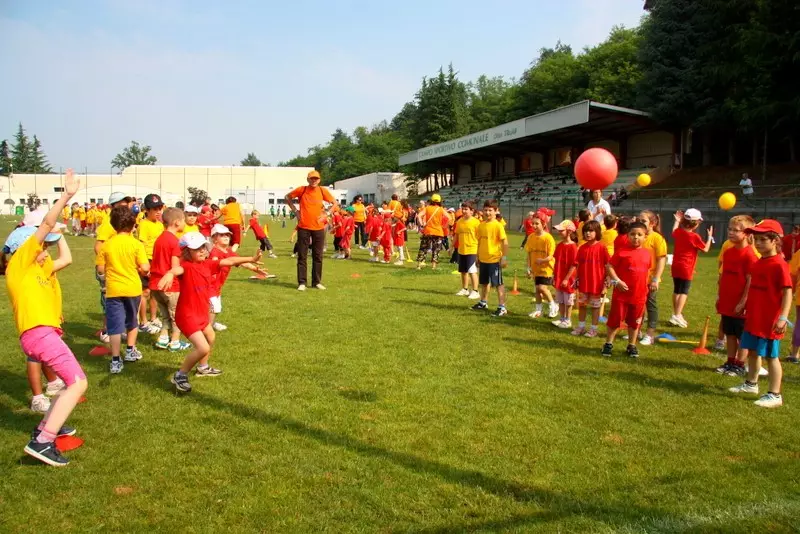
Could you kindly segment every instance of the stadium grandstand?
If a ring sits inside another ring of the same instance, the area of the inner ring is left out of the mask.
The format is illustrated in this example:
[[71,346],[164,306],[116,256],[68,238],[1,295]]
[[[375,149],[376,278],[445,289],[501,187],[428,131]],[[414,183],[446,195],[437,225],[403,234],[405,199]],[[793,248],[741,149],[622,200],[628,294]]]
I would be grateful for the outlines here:
[[455,206],[465,200],[482,201],[489,198],[498,199],[502,212],[512,226],[517,226],[528,211],[547,206],[555,210],[558,217],[571,217],[585,205],[585,197],[572,172],[572,164],[584,150],[594,147],[604,147],[616,156],[620,169],[619,177],[611,189],[606,190],[606,197],[615,202],[625,198],[633,187],[637,176],[646,170],[655,181],[670,174],[680,151],[679,135],[662,130],[645,112],[591,101],[583,101],[435,145],[426,147],[401,155],[398,162],[402,165],[421,163],[447,177],[446,186],[439,190],[446,205]]

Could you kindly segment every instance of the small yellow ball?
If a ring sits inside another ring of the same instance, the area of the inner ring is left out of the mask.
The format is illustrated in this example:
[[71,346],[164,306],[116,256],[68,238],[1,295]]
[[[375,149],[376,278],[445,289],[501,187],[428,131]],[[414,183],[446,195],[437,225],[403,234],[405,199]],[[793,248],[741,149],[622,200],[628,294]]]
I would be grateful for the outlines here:
[[643,173],[638,176],[636,182],[640,187],[647,187],[651,182],[651,178],[649,174]]
[[735,195],[730,192],[726,192],[720,196],[718,202],[721,209],[726,211],[732,209],[736,205],[737,199]]

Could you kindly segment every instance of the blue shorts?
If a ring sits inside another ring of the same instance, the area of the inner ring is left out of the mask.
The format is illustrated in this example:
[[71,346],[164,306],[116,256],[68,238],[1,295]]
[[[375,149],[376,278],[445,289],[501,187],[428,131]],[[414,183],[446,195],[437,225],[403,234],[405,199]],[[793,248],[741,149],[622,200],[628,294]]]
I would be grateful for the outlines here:
[[771,340],[755,336],[746,331],[741,334],[740,348],[755,351],[760,357],[769,358],[778,358],[780,351],[780,340]]
[[503,286],[503,281],[502,270],[499,263],[480,263],[479,268],[479,283],[482,285],[490,285],[496,287]]
[[106,310],[107,332],[110,335],[118,335],[134,329],[138,327],[138,313],[141,297],[110,297],[106,298]]
[[459,269],[458,267],[459,273],[465,273],[469,274],[476,273],[478,269],[477,270],[476,264],[477,254],[468,254],[460,255],[459,253],[458,259]]

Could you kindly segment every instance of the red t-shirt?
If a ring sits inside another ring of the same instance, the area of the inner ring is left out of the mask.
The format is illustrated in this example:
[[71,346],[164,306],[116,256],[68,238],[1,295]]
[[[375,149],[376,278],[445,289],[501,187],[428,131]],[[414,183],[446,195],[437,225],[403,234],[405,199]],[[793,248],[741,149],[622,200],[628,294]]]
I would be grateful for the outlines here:
[[381,230],[382,222],[381,218],[377,216],[369,216],[365,230],[366,229],[369,235],[368,237],[369,241],[377,241],[379,235]]
[[201,234],[207,237],[210,237],[212,228],[216,222],[216,218],[215,220],[210,212],[208,213],[199,214],[197,223]]
[[620,250],[615,249],[615,253],[610,262],[620,280],[628,286],[628,291],[623,291],[618,287],[614,289],[613,296],[615,300],[632,304],[642,304],[647,301],[648,291],[648,274],[652,265],[652,257],[650,251],[641,247],[637,248],[626,247]]
[[526,218],[523,223],[524,229],[526,235],[531,235],[534,231],[533,225],[533,221],[529,218]]
[[249,226],[253,231],[257,239],[262,239],[266,237],[266,235],[262,227],[259,222],[258,218],[249,218]]
[[339,213],[335,213],[333,217],[334,235],[335,237],[340,238],[344,235],[344,219]]
[[340,241],[340,246],[347,248],[349,248],[350,241],[354,233],[355,225],[354,217],[348,216],[343,218],[343,233],[342,238]]
[[214,283],[214,277],[219,269],[219,263],[209,258],[200,264],[184,260],[181,264],[185,272],[180,278],[180,293],[176,307],[176,323],[181,332],[187,337],[192,334],[203,329],[208,325],[210,304],[209,300],[212,295],[212,290]]
[[381,245],[387,247],[392,245],[392,228],[391,219],[384,221],[382,225],[382,236],[380,242]]
[[405,225],[402,221],[398,221],[394,226],[393,233],[393,239],[396,246],[402,247],[405,242]]
[[673,262],[671,269],[672,277],[687,280],[692,280],[694,275],[698,252],[705,249],[705,242],[697,233],[688,231],[682,228],[677,228],[672,235],[674,242]]
[[725,251],[722,257],[722,270],[720,279],[716,309],[719,314],[731,317],[742,317],[745,313],[737,314],[734,309],[741,299],[746,281],[746,275],[751,271],[752,267],[758,260],[752,246],[741,248],[734,246]]
[[205,205],[201,206],[200,211],[201,214],[211,214],[212,212],[210,205],[204,204]]
[[[231,270],[231,267],[227,266],[225,267],[219,267],[217,270],[217,274],[214,276],[211,296],[221,296],[221,289],[225,282]],[[237,256],[237,254],[230,249],[226,251],[215,247],[210,251],[210,259],[218,263],[223,259]]]
[[[151,290],[158,290],[158,284],[166,273],[172,269],[172,258],[175,257],[181,258],[181,251],[178,238],[171,231],[163,231],[154,242],[153,253],[153,257],[150,263],[150,272],[148,288]],[[180,291],[180,282],[176,276],[171,285],[164,291],[169,292],[176,292]]]
[[782,289],[791,288],[792,284],[788,265],[781,254],[767,258],[762,258],[753,264],[750,271],[751,283],[746,304],[745,331],[754,336],[767,339],[781,339],[783,335],[774,333],[773,328],[779,317],[781,311]]
[[782,240],[782,249],[781,251],[785,260],[788,262],[790,262],[794,252],[800,251],[800,235],[790,234],[785,236]]
[[575,263],[577,267],[578,290],[582,293],[590,295],[599,295],[603,293],[606,270],[605,269],[610,259],[608,254],[607,247],[598,240],[593,243],[585,243],[579,247]]
[[616,237],[613,244],[615,252],[629,247],[629,238],[627,234],[621,234]]
[[578,250],[577,244],[573,242],[568,244],[561,242],[556,245],[554,253],[554,284],[557,290],[571,294],[575,292],[574,283],[576,277],[574,273],[568,281],[566,289],[561,284],[569,270],[576,262]]

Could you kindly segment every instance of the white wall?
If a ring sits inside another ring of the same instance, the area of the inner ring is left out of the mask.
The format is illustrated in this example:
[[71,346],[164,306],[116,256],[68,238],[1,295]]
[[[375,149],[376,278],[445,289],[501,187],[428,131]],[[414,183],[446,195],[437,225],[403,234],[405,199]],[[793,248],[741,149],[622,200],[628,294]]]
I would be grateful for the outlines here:
[[349,203],[356,195],[362,195],[366,199],[369,195],[369,200],[380,202],[384,200],[390,200],[393,194],[397,194],[400,199],[407,198],[407,190],[405,182],[407,176],[402,173],[382,172],[380,173],[372,173],[335,182],[334,187],[338,190],[346,190],[348,194],[347,202]]

